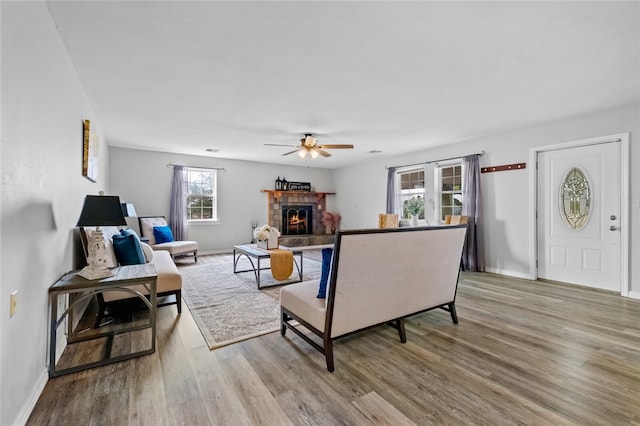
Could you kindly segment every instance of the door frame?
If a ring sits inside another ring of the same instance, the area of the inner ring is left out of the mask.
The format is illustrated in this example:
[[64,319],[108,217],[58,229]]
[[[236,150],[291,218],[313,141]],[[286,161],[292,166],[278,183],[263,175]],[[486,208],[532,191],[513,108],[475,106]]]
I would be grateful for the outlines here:
[[529,164],[533,166],[529,168],[529,198],[531,207],[529,213],[529,234],[530,246],[529,250],[530,272],[530,279],[538,280],[537,252],[538,248],[538,231],[537,224],[538,194],[538,171],[537,159],[540,152],[551,151],[599,144],[620,142],[620,167],[621,199],[620,214],[621,240],[620,248],[621,252],[620,294],[628,298],[630,289],[629,272],[629,240],[630,236],[629,221],[629,164],[630,160],[629,141],[629,132],[605,136],[529,148]]

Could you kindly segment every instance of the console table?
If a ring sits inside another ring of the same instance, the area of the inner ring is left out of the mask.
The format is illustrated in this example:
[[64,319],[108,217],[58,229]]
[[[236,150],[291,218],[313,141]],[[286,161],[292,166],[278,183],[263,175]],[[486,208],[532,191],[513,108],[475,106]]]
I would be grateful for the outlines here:
[[[121,266],[114,269],[114,276],[96,280],[88,280],[77,275],[78,271],[67,273],[49,288],[49,298],[51,314],[50,323],[49,377],[54,377],[132,358],[153,353],[156,345],[157,282],[157,275],[153,264],[141,264],[137,265]],[[88,333],[85,329],[82,333],[73,330],[73,314],[75,309],[88,300],[99,294],[108,291],[117,291],[130,293],[132,297],[138,297],[149,310],[149,321],[141,324],[136,324],[104,332]],[[84,364],[60,369],[56,369],[56,344],[58,328],[66,318],[68,320],[67,329],[67,345],[96,339],[107,338],[103,359]],[[112,342],[115,335],[151,328],[151,344],[150,348],[111,357]],[[71,295],[68,308],[58,317],[58,298],[64,295]]]

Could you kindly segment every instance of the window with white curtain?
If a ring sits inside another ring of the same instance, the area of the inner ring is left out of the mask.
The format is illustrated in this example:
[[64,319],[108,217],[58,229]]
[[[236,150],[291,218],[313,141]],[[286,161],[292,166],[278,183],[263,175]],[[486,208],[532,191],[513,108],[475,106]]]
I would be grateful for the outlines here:
[[186,172],[187,176],[187,219],[191,221],[217,221],[217,171],[212,169],[208,169],[188,168]]

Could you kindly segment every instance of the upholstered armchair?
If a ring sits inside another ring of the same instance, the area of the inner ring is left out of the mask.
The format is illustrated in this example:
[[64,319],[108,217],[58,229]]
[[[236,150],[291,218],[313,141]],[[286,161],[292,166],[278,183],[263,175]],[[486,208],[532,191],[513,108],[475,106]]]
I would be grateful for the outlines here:
[[194,241],[174,241],[172,233],[164,216],[149,216],[147,217],[138,217],[139,221],[141,236],[148,240],[148,244],[155,250],[161,250],[168,251],[173,259],[188,256],[193,256],[196,263],[197,261],[198,242]]

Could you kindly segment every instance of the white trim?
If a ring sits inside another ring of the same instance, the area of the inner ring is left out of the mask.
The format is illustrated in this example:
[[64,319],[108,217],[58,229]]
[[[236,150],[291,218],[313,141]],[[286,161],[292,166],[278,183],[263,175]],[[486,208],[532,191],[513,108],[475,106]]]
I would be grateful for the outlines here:
[[530,267],[530,279],[535,281],[538,277],[538,269],[536,265],[537,255],[537,223],[536,219],[537,201],[537,157],[539,152],[551,151],[608,143],[620,143],[620,171],[621,193],[621,209],[620,213],[621,227],[621,260],[620,295],[630,298],[629,261],[629,239],[630,235],[629,226],[630,205],[629,200],[629,163],[630,159],[629,132],[600,137],[529,148],[529,199],[531,208],[529,212],[529,223],[530,247],[529,251]]
[[640,299],[640,291],[629,291],[628,296],[630,298],[636,299]]
[[521,272],[514,271],[502,269],[503,268],[489,267],[485,267],[486,272],[500,275],[513,277],[525,279],[530,279],[528,274]]
[[48,381],[48,372],[45,368],[36,382],[34,387],[29,398],[25,401],[14,421],[13,426],[21,426],[26,424],[34,408],[46,385]]

